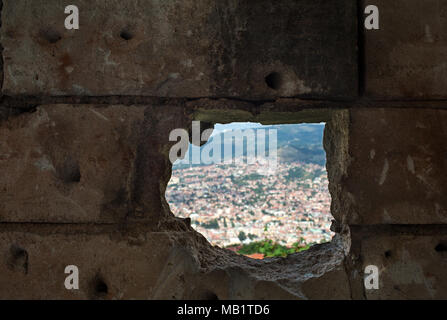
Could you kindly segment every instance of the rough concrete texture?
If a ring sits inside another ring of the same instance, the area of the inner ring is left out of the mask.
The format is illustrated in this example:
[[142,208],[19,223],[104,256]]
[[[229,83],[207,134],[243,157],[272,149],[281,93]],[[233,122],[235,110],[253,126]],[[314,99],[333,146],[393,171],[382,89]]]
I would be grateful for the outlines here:
[[365,6],[370,4],[378,6],[380,13],[380,30],[365,31],[365,82],[366,96],[389,99],[393,98],[408,99],[445,99],[447,95],[446,89],[447,81],[445,75],[447,71],[446,57],[447,53],[447,36],[445,31],[447,27],[447,0],[397,0],[393,1],[381,0],[364,0]]
[[[153,107],[47,105],[38,107],[34,112],[14,115],[1,124],[2,136],[7,137],[2,144],[2,170],[5,174],[2,179],[2,198],[0,232],[4,262],[0,267],[1,298],[125,299],[129,298],[198,299],[277,299],[350,298],[349,282],[343,261],[349,249],[342,237],[330,244],[317,246],[308,251],[288,257],[255,261],[209,245],[204,238],[191,229],[188,220],[177,219],[171,214],[164,198],[164,191],[171,175],[167,154],[173,142],[168,141],[169,129],[185,126],[190,113],[182,113],[183,108],[170,106],[168,111]],[[64,267],[72,264],[79,266],[81,273],[81,289],[74,295],[64,288]]]
[[94,1],[76,1],[80,11],[80,30],[66,30],[64,26],[66,2],[61,0],[3,0],[1,39],[5,69],[3,94],[54,95],[143,95],[181,97],[207,97],[212,96],[262,98],[303,95],[326,97],[356,97],[357,85],[355,4],[351,1],[338,1],[310,0],[273,2],[268,0],[246,1],[229,0],[221,1],[204,0],[196,1],[147,1],[139,0],[117,1],[106,0]]
[[332,197],[331,208],[331,212],[339,225],[347,223],[347,213],[351,205],[350,196],[346,191],[343,183],[348,174],[347,170],[351,160],[349,153],[349,134],[350,112],[347,110],[340,110],[333,113],[332,118],[326,125],[324,135],[323,144],[326,152],[327,160],[326,166],[328,171],[329,189]]
[[135,160],[139,138],[138,129],[142,124],[144,116],[144,107],[134,107],[112,106],[107,107],[83,106],[50,105],[38,107],[34,113],[26,113],[0,124],[0,167],[2,171],[0,182],[0,222],[108,222],[120,220],[127,215]]
[[447,289],[447,278],[444,273],[447,268],[447,247],[446,236],[444,232],[444,235],[390,235],[372,236],[362,241],[362,258],[364,263],[364,267],[370,264],[376,265],[380,271],[380,290],[365,290],[366,299],[446,299],[445,293]]
[[[0,299],[7,299],[220,299],[302,299],[328,297],[349,298],[349,291],[342,263],[343,255],[336,244],[330,244],[291,256],[287,259],[269,259],[262,261],[251,260],[222,249],[211,249],[203,238],[192,232],[146,232],[143,228],[112,231],[105,227],[80,228],[76,226],[56,227],[42,226],[33,230],[12,231],[3,229],[0,235],[0,254],[5,262],[0,265]],[[79,269],[79,290],[69,291],[64,288],[65,268],[69,265],[76,265]],[[323,282],[326,290],[315,291]]]
[[[357,13],[362,12],[361,2],[313,0],[287,1],[250,0],[148,1],[79,1],[81,30],[65,31],[63,0],[3,0],[1,34],[3,78],[0,117],[0,298],[63,299],[379,299],[447,298],[446,268],[447,180],[447,134],[445,49],[446,1],[375,1],[381,12],[381,29],[357,36]],[[271,124],[327,121],[324,140],[332,205],[334,241],[284,258],[253,260],[211,245],[191,228],[189,219],[175,218],[164,196],[171,173],[169,132],[177,128],[189,129],[193,119],[203,121],[206,126],[231,121],[252,121]],[[73,264],[80,268],[80,291],[64,290],[65,266]],[[365,265],[379,266],[380,290],[366,290],[363,283]]]
[[342,184],[344,190],[336,196],[340,203],[347,206],[343,210],[350,224],[447,224],[447,182],[445,173],[447,169],[447,146],[446,142],[447,122],[447,110],[418,110],[358,109],[350,111],[349,135],[348,139],[350,160],[347,166],[346,176]]
[[[173,128],[187,128],[194,116],[211,116],[215,101],[209,110],[199,104],[193,109],[186,105],[140,106],[47,105],[37,107],[34,112],[20,113],[6,112],[0,128],[5,139],[1,145],[2,197],[0,233],[3,262],[0,266],[0,298],[125,299],[338,299],[435,298],[444,297],[446,287],[436,263],[443,262],[445,230],[418,234],[424,223],[442,224],[444,215],[434,210],[443,204],[442,200],[444,159],[432,156],[444,152],[440,140],[444,131],[444,111],[361,109],[315,113],[329,117],[325,137],[334,222],[333,228],[338,234],[332,243],[313,247],[308,251],[282,258],[255,261],[209,245],[204,238],[192,230],[187,219],[179,219],[172,216],[163,195],[170,175],[168,132]],[[383,293],[366,291],[362,287],[364,266],[368,264],[381,266]],[[64,266],[76,264],[81,271],[81,289],[74,294],[64,289]],[[273,117],[271,107],[254,114],[242,105],[240,111],[228,111],[232,116],[265,117],[274,122],[291,116],[289,112],[279,112]],[[393,232],[394,224],[405,225],[419,223],[406,234],[400,231]],[[398,260],[389,270],[383,267],[389,260],[389,249]],[[368,230],[370,224],[382,224],[389,229]],[[309,111],[294,116],[304,120],[313,113]],[[415,241],[414,249],[401,246],[408,240]],[[383,164],[386,158],[389,162],[384,179]],[[349,224],[356,230],[351,240]],[[367,162],[368,170],[361,167]]]

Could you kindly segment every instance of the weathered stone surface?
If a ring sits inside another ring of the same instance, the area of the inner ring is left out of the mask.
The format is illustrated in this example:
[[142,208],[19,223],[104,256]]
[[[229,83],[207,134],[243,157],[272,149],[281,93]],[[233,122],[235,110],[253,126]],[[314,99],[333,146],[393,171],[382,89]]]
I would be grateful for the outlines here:
[[442,236],[409,236],[395,234],[394,236],[375,236],[362,240],[362,257],[364,265],[363,268],[369,265],[376,265],[379,269],[379,290],[365,290],[366,299],[445,299],[447,288],[447,278],[445,275],[447,268],[447,249],[446,235]]
[[312,123],[326,122],[330,120],[332,116],[332,109],[326,108],[314,108],[310,105],[302,108],[297,107],[297,103],[295,99],[287,99],[287,101],[280,100],[275,103],[266,103],[256,109],[252,103],[223,99],[216,100],[208,99],[201,99],[192,101],[186,103],[186,107],[192,111],[194,120],[210,123],[252,122],[261,123],[266,125],[283,124]]
[[365,7],[370,4],[376,5],[380,11],[380,30],[365,30],[366,84],[366,94],[378,98],[428,99],[447,98],[447,64],[445,58],[447,54],[447,35],[445,31],[447,27],[447,0],[398,0],[394,1],[380,0],[364,0]]
[[[381,30],[365,32],[365,65],[360,65],[368,98],[400,99],[382,102],[391,109],[377,109],[377,99],[346,100],[357,95],[357,25],[356,1],[301,0],[297,1],[177,0],[79,1],[81,30],[69,31],[64,28],[66,2],[59,0],[3,0],[2,15],[3,95],[0,118],[0,299],[446,299],[447,286],[445,272],[447,265],[447,175],[447,111],[443,111],[442,99],[446,99],[446,53],[447,0],[363,1],[380,8]],[[210,124],[218,122],[249,121],[271,124],[327,121],[324,142],[332,203],[334,241],[284,258],[253,260],[211,245],[190,227],[190,220],[173,217],[163,196],[171,174],[169,132],[176,128],[188,129],[193,118]],[[380,290],[365,290],[362,282],[366,265],[377,265],[380,270]],[[80,291],[68,291],[64,287],[66,265],[77,265],[80,270]],[[440,99],[425,102],[423,111],[417,99]]]
[[[173,243],[166,234],[142,234],[138,242],[133,244],[129,239],[114,239],[108,235],[95,235],[79,234],[75,236],[57,234],[49,236],[45,236],[20,232],[0,233],[0,254],[3,260],[0,266],[0,299],[136,299],[149,299],[159,286],[163,286],[158,277],[168,261],[169,254],[172,250]],[[67,265],[76,265],[79,269],[79,290],[67,290],[64,285],[65,278],[69,275],[64,273]]]
[[[292,255],[285,259],[279,258],[256,261],[211,246],[183,221],[172,216],[163,197],[170,170],[166,155],[169,149],[168,132],[174,128],[187,127],[191,116],[181,107],[149,107],[49,105],[38,107],[34,113],[13,114],[4,118],[0,125],[0,135],[5,138],[0,145],[1,183],[0,206],[2,222],[29,222],[24,224],[0,224],[0,275],[0,298],[89,299],[340,299],[362,298],[375,299],[400,298],[443,298],[446,284],[440,270],[445,269],[445,237],[401,234],[380,236],[361,234],[353,238],[353,245],[359,249],[361,267],[345,262],[350,244],[338,237],[330,244],[315,246],[308,251]],[[444,139],[446,112],[441,110],[415,110],[356,109],[331,111],[325,135],[333,214],[345,240],[350,237],[345,224],[445,224],[444,180],[445,158],[438,156],[446,153]],[[363,270],[368,263],[381,267],[381,290],[364,292],[360,283]],[[81,291],[68,292],[63,286],[65,265],[76,264],[81,268]],[[138,226],[136,232],[125,232],[126,224],[119,218],[146,218],[157,223],[150,224],[151,233],[133,219],[126,222]],[[31,222],[121,222],[105,226],[82,224],[64,226],[60,224],[39,225]],[[274,115],[266,121],[276,121],[282,115]],[[125,194],[115,201],[117,194]]]
[[347,220],[347,213],[351,205],[349,194],[346,191],[343,183],[348,173],[348,167],[351,160],[349,154],[349,132],[350,114],[349,110],[339,110],[333,112],[331,119],[326,125],[324,134],[323,143],[327,158],[326,166],[328,171],[329,189],[332,198],[331,207],[331,213],[336,220],[343,225]]
[[301,95],[327,97],[351,97],[357,95],[356,22],[356,5],[351,1],[302,0],[298,1],[239,1],[235,0],[215,1],[210,0],[190,1],[147,1],[139,0],[117,1],[76,1],[80,11],[80,30],[66,30],[64,26],[66,1],[58,0],[3,0],[1,39],[5,68],[3,94],[50,95],[145,95],[179,97],[203,97],[210,96],[263,98]]
[[[26,230],[1,230],[0,235],[0,275],[0,299],[294,299],[323,298],[334,299],[349,298],[349,289],[342,265],[343,255],[336,245],[317,246],[307,252],[292,255],[286,259],[268,259],[264,261],[254,261],[225,250],[212,248],[193,232],[147,232],[143,230],[121,232],[101,230],[101,226],[89,228],[78,226],[69,230],[67,226],[41,226]],[[69,265],[76,265],[79,269],[79,290],[66,290],[64,284],[66,276],[65,267]],[[317,289],[325,282],[324,290]]]
[[35,113],[25,113],[0,124],[0,169],[1,173],[0,184],[0,222],[107,222],[116,221],[128,215],[134,165],[139,138],[139,129],[144,119],[144,108],[116,106],[103,107],[87,106],[50,105],[38,107]]
[[[345,253],[341,239],[337,237],[332,243],[314,246],[308,251],[290,255],[286,258],[270,258],[262,260],[253,260],[216,247],[211,248],[208,243],[195,238],[192,233],[188,235],[187,240],[182,240],[182,247],[186,248],[185,243],[189,243],[194,250],[189,252],[197,250],[198,258],[201,268],[199,272],[192,262],[192,255],[183,249],[176,250],[170,257],[170,263],[159,277],[166,285],[155,294],[153,299],[170,299],[173,291],[176,298],[197,299],[217,299],[221,300],[236,299],[294,299],[350,299],[350,291],[348,279],[343,264]],[[180,283],[178,279],[183,279]]]
[[349,144],[349,154],[351,159],[344,179],[340,181],[344,192],[337,201],[345,205],[343,210],[350,224],[428,224],[447,223],[447,177],[445,173],[447,169],[447,110],[426,110],[410,109],[406,110],[372,109],[354,109],[350,111]]

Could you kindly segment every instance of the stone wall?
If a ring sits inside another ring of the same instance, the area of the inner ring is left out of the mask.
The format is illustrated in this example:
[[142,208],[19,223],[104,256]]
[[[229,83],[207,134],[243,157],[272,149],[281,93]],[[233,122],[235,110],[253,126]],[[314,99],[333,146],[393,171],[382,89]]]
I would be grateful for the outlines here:
[[[3,0],[1,20],[2,76],[0,119],[0,299],[380,299],[447,298],[447,200],[447,174],[446,46],[447,0],[358,1],[178,0],[78,1],[81,29],[65,30],[64,0]],[[207,122],[254,121],[270,124],[327,121],[324,142],[332,198],[333,230],[338,232],[332,243],[314,246],[308,251],[281,258],[256,261],[213,246],[191,228],[189,220],[174,217],[163,195],[171,175],[169,131],[176,128],[190,128],[192,119]],[[381,14],[381,30],[364,31],[362,10],[367,3],[379,6]],[[380,290],[365,290],[363,283],[365,266],[373,264],[380,268]],[[80,290],[65,290],[65,266],[75,264],[80,269]]]

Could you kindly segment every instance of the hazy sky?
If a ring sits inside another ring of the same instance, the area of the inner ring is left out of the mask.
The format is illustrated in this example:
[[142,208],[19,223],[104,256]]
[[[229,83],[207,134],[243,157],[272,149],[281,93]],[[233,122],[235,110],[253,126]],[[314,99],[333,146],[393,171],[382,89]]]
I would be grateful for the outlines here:
[[241,129],[239,130],[247,129],[251,128],[262,127],[262,124],[258,123],[244,122],[236,122],[238,123],[221,124],[217,124],[215,125],[213,135],[218,134],[227,130],[236,130]]

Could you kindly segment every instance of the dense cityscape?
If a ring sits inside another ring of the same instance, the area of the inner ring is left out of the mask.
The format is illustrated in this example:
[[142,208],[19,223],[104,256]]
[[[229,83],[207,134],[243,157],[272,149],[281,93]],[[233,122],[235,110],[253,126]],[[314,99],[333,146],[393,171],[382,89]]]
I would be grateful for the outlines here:
[[332,217],[330,213],[330,195],[328,191],[328,182],[326,169],[321,165],[309,163],[294,162],[292,163],[279,163],[276,175],[260,175],[261,169],[259,165],[240,164],[236,165],[216,165],[181,168],[174,168],[166,194],[172,212],[177,216],[191,219],[192,226],[214,245],[225,247],[269,239],[282,245],[289,247],[297,243],[305,245],[330,241],[333,235],[330,229]]

